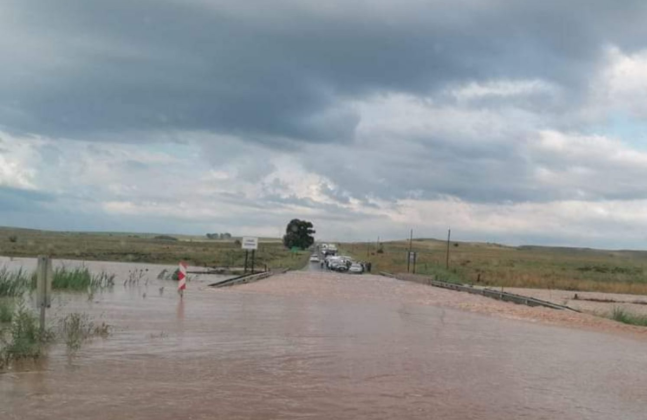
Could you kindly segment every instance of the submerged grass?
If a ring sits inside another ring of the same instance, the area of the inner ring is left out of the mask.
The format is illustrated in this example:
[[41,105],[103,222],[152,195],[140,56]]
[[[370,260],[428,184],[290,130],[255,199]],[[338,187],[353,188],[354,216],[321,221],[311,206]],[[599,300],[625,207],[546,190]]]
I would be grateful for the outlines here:
[[89,319],[88,315],[79,313],[71,313],[60,321],[61,331],[62,336],[68,348],[73,351],[79,350],[84,341],[96,336],[106,338],[109,334],[109,327],[107,324],[103,323],[96,325]]
[[44,349],[44,345],[53,339],[54,335],[49,330],[41,331],[36,316],[21,303],[16,308],[12,315],[12,321],[9,328],[0,330],[0,368],[7,366],[12,360],[29,359],[38,359],[42,354]]
[[6,267],[2,267],[0,270],[0,297],[18,297],[28,290],[30,285],[29,277],[25,271],[21,269],[17,271],[10,270]]
[[[115,282],[115,275],[104,272],[94,274],[86,267],[69,268],[65,267],[60,267],[55,269],[52,283],[53,290],[61,290],[82,291],[102,289],[114,286]],[[37,280],[36,273],[29,274],[21,268],[17,270],[10,270],[5,266],[0,269],[0,298],[5,297],[21,297],[25,292],[36,289]]]
[[0,371],[8,367],[13,361],[29,359],[37,359],[43,355],[46,350],[46,345],[56,341],[63,341],[73,353],[80,348],[84,342],[94,337],[107,337],[110,333],[110,328],[106,323],[96,324],[90,320],[89,315],[78,313],[72,313],[59,320],[59,330],[49,330],[41,331],[38,320],[34,313],[25,307],[23,302],[16,304],[12,302],[10,307],[0,300],[0,311],[8,310],[10,323],[0,323]]
[[615,307],[611,315],[611,318],[616,321],[631,325],[643,326],[647,326],[647,316],[643,315],[635,314],[623,308],[619,307]]
[[[57,290],[86,291],[107,288],[114,286],[116,275],[103,272],[93,275],[87,267],[68,268],[63,266],[55,269],[52,284],[52,289]],[[36,288],[36,275],[33,273],[31,281],[32,288]]]
[[6,324],[11,323],[13,317],[14,307],[14,303],[11,299],[7,298],[0,298],[0,324]]

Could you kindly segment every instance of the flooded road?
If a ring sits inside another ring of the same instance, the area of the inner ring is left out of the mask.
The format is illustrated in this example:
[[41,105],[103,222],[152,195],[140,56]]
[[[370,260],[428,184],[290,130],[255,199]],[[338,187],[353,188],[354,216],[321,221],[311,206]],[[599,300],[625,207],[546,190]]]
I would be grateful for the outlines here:
[[[148,266],[150,275],[136,287],[116,286],[113,291],[96,294],[90,301],[85,295],[61,295],[52,312],[82,311],[115,327],[110,337],[86,343],[76,355],[69,355],[63,346],[55,346],[42,363],[0,374],[0,419],[259,419],[290,418],[343,419],[622,419],[644,419],[647,411],[647,341],[632,338],[529,323],[454,310],[409,299],[400,291],[415,290],[415,295],[438,293],[434,288],[371,276],[336,276],[325,272],[293,273],[252,284],[224,289],[207,288],[208,278],[192,281],[182,301],[174,291],[174,282],[155,279],[160,266]],[[360,293],[370,288],[379,291],[367,298]]]

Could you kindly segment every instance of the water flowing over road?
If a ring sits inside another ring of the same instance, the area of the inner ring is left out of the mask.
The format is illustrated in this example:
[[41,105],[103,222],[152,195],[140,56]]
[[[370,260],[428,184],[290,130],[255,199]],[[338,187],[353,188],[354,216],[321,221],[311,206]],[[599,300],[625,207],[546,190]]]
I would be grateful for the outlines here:
[[84,296],[59,296],[53,312],[83,311],[114,326],[113,334],[106,339],[95,339],[72,356],[61,345],[52,349],[48,357],[36,365],[26,365],[0,375],[0,418],[5,419],[243,419],[296,418],[333,419],[574,419],[644,419],[647,412],[647,341],[640,337],[579,330],[452,309],[441,302],[453,293],[470,300],[476,297],[370,275],[354,276],[322,272],[293,272],[256,283],[224,289],[212,289],[199,279],[192,281],[182,301],[173,291],[173,282],[151,278],[145,287],[116,286],[114,291],[98,294],[90,301]]

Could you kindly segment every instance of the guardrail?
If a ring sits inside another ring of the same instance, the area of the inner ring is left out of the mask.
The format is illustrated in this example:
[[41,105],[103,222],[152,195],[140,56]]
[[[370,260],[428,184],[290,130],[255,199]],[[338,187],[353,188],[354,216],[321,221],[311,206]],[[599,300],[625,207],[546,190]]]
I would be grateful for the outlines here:
[[275,274],[280,274],[284,273],[288,271],[288,269],[282,269],[284,270],[271,271],[267,271],[259,273],[251,273],[224,280],[216,283],[209,284],[209,287],[213,287],[218,288],[232,286],[240,284],[252,283],[270,277]]
[[[498,300],[535,307],[539,306],[559,310],[568,310],[576,312],[580,312],[579,310],[563,305],[561,305],[535,298],[524,296],[489,288],[483,288],[466,285],[451,283],[427,278],[423,284],[428,284],[432,286],[452,290],[465,292],[480,295]],[[384,272],[380,272],[381,275],[403,281],[413,281],[409,279],[402,278],[390,273]]]

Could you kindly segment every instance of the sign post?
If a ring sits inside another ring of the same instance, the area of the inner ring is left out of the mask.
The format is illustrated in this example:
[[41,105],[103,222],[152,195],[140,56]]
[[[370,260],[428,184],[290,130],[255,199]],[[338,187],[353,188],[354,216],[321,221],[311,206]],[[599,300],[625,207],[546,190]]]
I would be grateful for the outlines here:
[[37,306],[40,310],[40,330],[45,331],[46,313],[46,308],[51,307],[51,294],[53,275],[52,260],[46,256],[39,256],[37,263]]
[[408,252],[407,261],[407,271],[410,272],[410,268],[413,267],[413,272],[415,275],[415,268],[417,257],[417,253],[414,251],[410,251]]
[[180,262],[179,264],[178,279],[179,280],[178,287],[178,294],[179,292],[181,298],[183,297],[183,293],[186,288],[187,266],[185,262]]
[[252,252],[251,269],[252,273],[254,272],[255,252],[258,248],[258,237],[242,237],[241,248],[246,250],[244,272],[247,273],[249,251],[251,250]]
[[449,229],[448,232],[447,242],[446,259],[446,268],[448,271],[449,267],[449,261],[450,243],[451,233],[451,229]]

